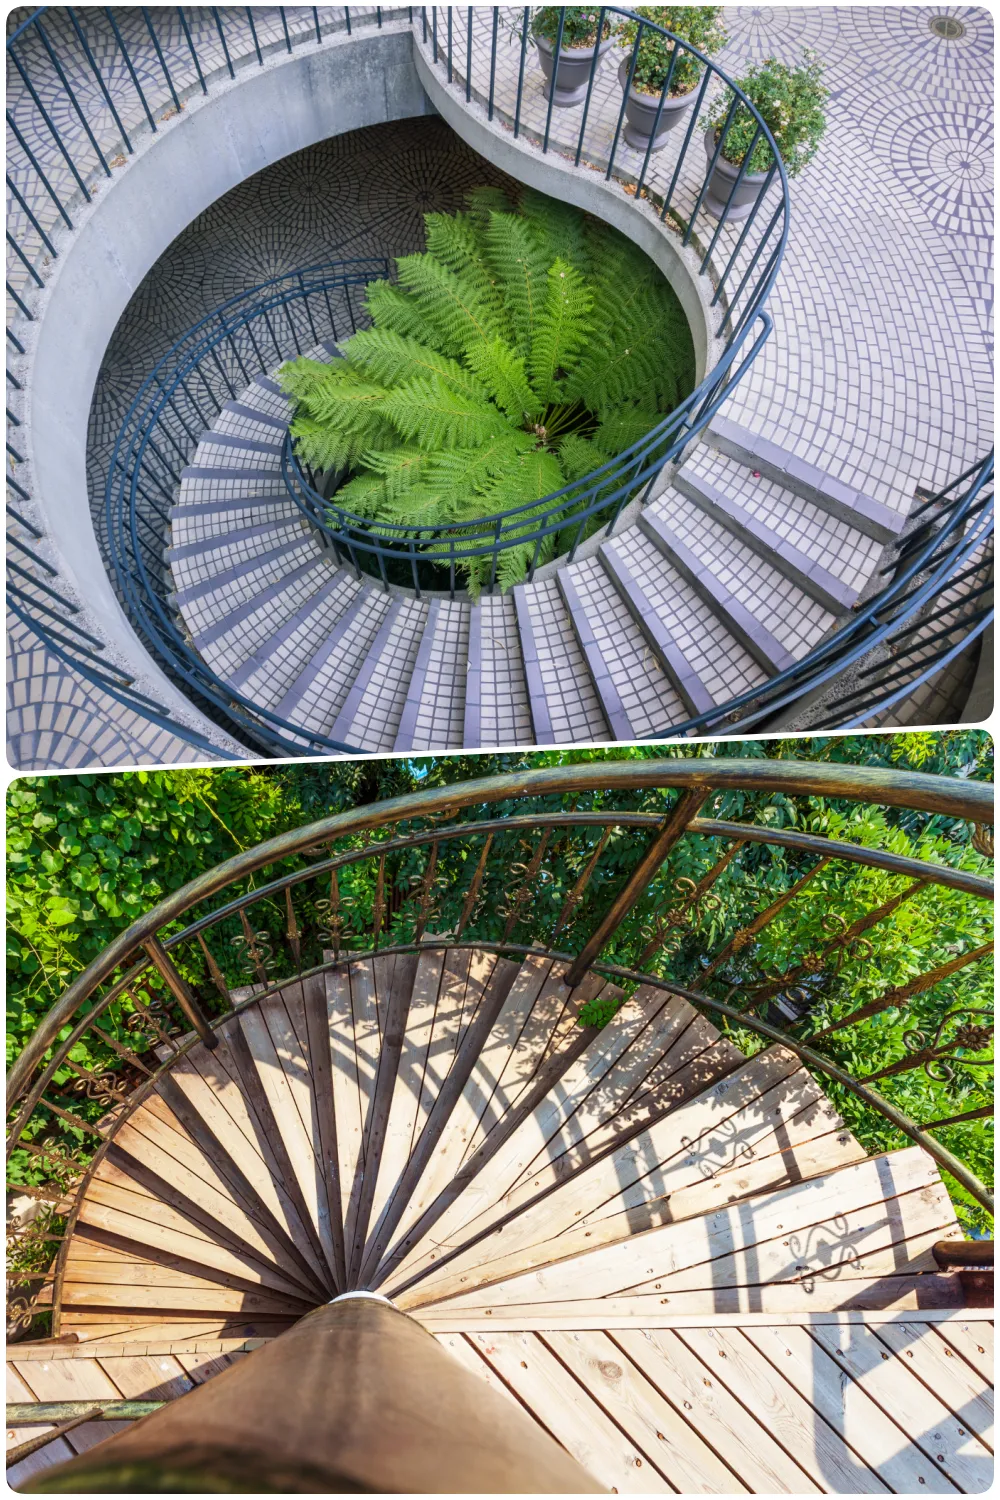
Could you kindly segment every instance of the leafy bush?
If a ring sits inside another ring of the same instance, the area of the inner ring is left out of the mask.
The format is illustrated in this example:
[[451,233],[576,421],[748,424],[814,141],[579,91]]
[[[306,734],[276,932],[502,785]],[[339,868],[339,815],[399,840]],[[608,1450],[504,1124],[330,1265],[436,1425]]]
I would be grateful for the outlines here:
[[[631,84],[637,91],[657,96],[662,92],[675,50],[679,53],[671,77],[670,97],[682,96],[694,90],[704,73],[704,64],[683,49],[676,49],[672,41],[658,32],[648,29],[643,31]],[[707,56],[712,56],[725,45],[727,34],[721,18],[723,6],[674,6],[662,7],[636,6],[636,14],[689,43]],[[628,48],[630,58],[639,30],[638,21],[622,20],[616,29],[618,40]]]
[[[351,470],[336,502],[360,517],[418,528],[465,522],[540,500],[587,476],[647,434],[693,388],[694,360],[690,331],[676,295],[650,260],[623,235],[570,207],[526,190],[518,210],[495,188],[475,190],[467,213],[425,215],[428,250],[397,260],[399,286],[381,280],[368,287],[367,306],[374,325],[348,339],[341,358],[328,365],[304,357],[282,367],[281,384],[298,402],[291,429],[301,453],[317,468]],[[505,588],[523,576],[534,553],[534,541],[510,546],[500,555],[498,582]],[[467,559],[462,571],[474,593],[491,571],[490,557]],[[536,506],[518,518],[519,534],[529,533],[545,507]],[[540,562],[560,551],[558,532],[544,539]],[[584,486],[564,499],[567,515],[583,503]]]
[[[559,35],[560,14],[565,15],[561,46],[563,50],[578,48],[593,47],[597,40],[597,32],[600,10],[580,7],[539,7],[532,20],[531,26],[532,36],[548,41],[554,49]],[[608,38],[611,30],[610,23],[606,16],[602,30],[602,39]]]
[[[824,107],[829,92],[822,82],[823,69],[814,52],[807,50],[800,67],[792,67],[771,57],[752,67],[735,81],[757,110],[772,134],[789,178],[794,177],[815,154],[826,127]],[[723,149],[725,160],[739,167],[749,150],[757,129],[757,120],[742,101],[736,108]],[[747,170],[752,173],[766,173],[774,163],[774,153],[763,136],[754,149]],[[710,116],[710,123],[717,135],[724,125],[732,101],[727,94],[719,100]]]

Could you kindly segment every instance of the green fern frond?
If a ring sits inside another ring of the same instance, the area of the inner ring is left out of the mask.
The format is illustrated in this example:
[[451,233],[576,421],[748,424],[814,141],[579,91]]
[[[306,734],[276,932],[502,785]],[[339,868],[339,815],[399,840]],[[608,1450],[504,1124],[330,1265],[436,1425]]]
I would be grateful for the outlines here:
[[599,414],[602,418],[592,436],[593,446],[605,455],[604,460],[621,454],[642,438],[662,420],[662,414],[655,410],[628,404]]
[[[376,474],[361,473],[342,486],[333,497],[333,503],[363,518],[369,518],[377,516],[383,512],[386,504],[386,482]],[[337,525],[338,520],[335,514],[331,517],[332,524]]]
[[496,328],[502,326],[504,313],[495,274],[486,254],[480,226],[474,218],[467,214],[450,215],[429,213],[425,215],[427,250],[450,271],[466,280],[488,310]]
[[609,455],[589,439],[577,433],[568,433],[559,443],[559,457],[567,481],[582,480],[595,470],[607,463]]
[[523,359],[504,341],[496,339],[470,349],[465,357],[489,395],[511,420],[519,424],[526,419],[533,420],[542,414],[543,405],[529,383]]
[[492,213],[485,236],[490,261],[495,273],[507,318],[507,339],[525,359],[529,356],[536,323],[544,305],[547,291],[548,263],[526,220],[512,214]]
[[527,186],[522,192],[520,208],[530,224],[546,262],[550,265],[557,257],[570,264],[586,278],[590,269],[585,216],[575,207],[544,195]]
[[455,522],[476,518],[487,512],[483,497],[493,486],[518,467],[522,455],[534,447],[534,440],[527,435],[508,430],[473,448],[439,452],[429,460],[425,481],[427,489],[437,493],[448,519]]
[[385,500],[396,503],[413,491],[422,481],[429,462],[429,455],[418,448],[405,446],[391,449],[365,450],[361,457],[363,463],[383,480]]
[[435,375],[448,387],[477,401],[487,401],[488,394],[482,383],[461,363],[431,348],[420,340],[404,337],[393,331],[380,328],[372,328],[357,333],[350,341],[348,347],[348,363],[385,387],[390,387],[405,383],[415,377]]
[[579,272],[558,257],[548,271],[545,302],[533,328],[528,366],[533,386],[545,401],[560,401],[564,377],[572,370],[592,328],[589,319],[593,298]]
[[435,342],[443,352],[460,356],[468,347],[496,336],[499,331],[489,309],[475,289],[466,278],[451,271],[429,254],[416,254],[399,258],[397,263],[400,280],[426,319]]
[[414,378],[388,395],[384,405],[385,415],[403,438],[428,452],[443,448],[470,447],[487,442],[493,435],[509,430],[506,421],[493,405],[474,400],[446,387],[438,376]]
[[421,341],[427,341],[430,330],[416,300],[394,285],[386,281],[370,282],[366,289],[365,306],[372,321],[378,328]]
[[496,186],[482,185],[468,191],[465,200],[467,204],[469,217],[480,230],[488,228],[492,213],[514,214],[517,210],[516,206],[502,189]]

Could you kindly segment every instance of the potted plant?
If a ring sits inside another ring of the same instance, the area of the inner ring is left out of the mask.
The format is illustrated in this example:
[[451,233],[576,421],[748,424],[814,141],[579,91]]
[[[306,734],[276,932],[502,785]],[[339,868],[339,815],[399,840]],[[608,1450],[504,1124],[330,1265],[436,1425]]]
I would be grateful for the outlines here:
[[[610,20],[605,16],[600,39],[597,32],[601,9],[573,7],[540,7],[532,19],[532,32],[545,80],[544,95],[548,100],[555,70],[554,105],[561,107],[569,107],[582,103],[586,96],[596,51],[599,60],[612,45],[612,30]],[[561,40],[559,34],[561,15],[563,19]],[[559,46],[558,60],[554,55],[558,42]]]
[[[822,68],[814,52],[806,50],[802,63],[796,68],[771,57],[751,68],[735,83],[755,107],[771,133],[789,178],[795,177],[816,152],[826,127],[824,107],[829,92],[822,83]],[[717,217],[721,217],[746,159],[746,170],[734,193],[728,219],[747,218],[774,163],[774,154],[766,138],[760,136],[747,161],[757,130],[757,119],[742,101],[735,111],[713,171],[704,205]],[[705,135],[706,150],[711,163],[731,104],[731,96],[720,97],[709,117],[709,127]]]
[[[616,29],[617,39],[628,51],[619,68],[619,81],[626,94],[624,140],[636,149],[646,151],[655,132],[652,150],[662,149],[668,133],[683,121],[691,106],[705,69],[700,59],[657,29],[644,28],[633,65],[633,55],[640,28],[638,20],[626,19]],[[721,19],[722,6],[636,7],[636,14],[710,57],[724,46],[728,36]]]

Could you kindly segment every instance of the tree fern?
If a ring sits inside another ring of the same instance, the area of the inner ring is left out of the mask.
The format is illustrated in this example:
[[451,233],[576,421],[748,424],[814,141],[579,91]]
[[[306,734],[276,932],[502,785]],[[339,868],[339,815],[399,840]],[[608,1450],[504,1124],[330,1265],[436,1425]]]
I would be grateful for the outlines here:
[[[363,518],[378,535],[393,523],[415,529],[449,526],[458,550],[493,538],[493,514],[527,507],[506,522],[496,575],[503,588],[518,580],[533,561],[546,562],[578,534],[581,515],[624,482],[614,473],[590,486],[589,475],[654,429],[694,385],[694,358],[690,332],[674,293],[645,255],[616,231],[571,207],[525,188],[518,206],[498,187],[474,189],[463,213],[426,215],[427,251],[398,259],[398,284],[374,281],[365,292],[371,326],[344,342],[342,359],[329,364],[303,357],[283,367],[279,378],[297,406],[291,429],[302,457],[320,469],[350,470],[334,501]],[[458,556],[458,566],[473,594],[493,578],[493,559]],[[536,544],[535,531],[549,516],[551,494],[566,489],[559,502],[561,525]],[[589,531],[605,522],[599,512],[584,522]]]

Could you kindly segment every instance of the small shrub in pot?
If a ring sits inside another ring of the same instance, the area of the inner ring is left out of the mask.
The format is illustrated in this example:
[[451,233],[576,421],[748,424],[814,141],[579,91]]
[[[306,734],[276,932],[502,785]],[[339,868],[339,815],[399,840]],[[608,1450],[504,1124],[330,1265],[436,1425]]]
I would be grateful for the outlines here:
[[[532,20],[531,33],[539,52],[539,58],[546,81],[545,98],[549,97],[554,70],[555,74],[554,104],[560,107],[569,107],[582,103],[586,96],[595,51],[602,57],[610,47],[612,40],[610,21],[606,15],[598,38],[601,8],[564,7],[539,7]],[[564,19],[558,59],[554,58],[562,15]]]
[[[808,50],[797,67],[769,58],[752,67],[734,81],[756,109],[773,136],[789,179],[797,175],[815,154],[826,127],[825,104],[829,92],[822,83],[822,67],[814,53]],[[736,108],[712,177],[706,207],[720,215],[754,141],[758,123],[750,109],[741,102]],[[730,211],[730,218],[744,217],[750,212],[768,172],[774,164],[774,154],[765,137],[761,136],[754,147]],[[711,161],[730,108],[731,95],[719,98],[710,116],[705,148]]]
[[[626,99],[625,140],[636,149],[646,150],[655,131],[654,150],[662,148],[670,131],[685,120],[705,70],[704,64],[695,56],[653,27],[660,27],[709,57],[723,48],[728,37],[721,18],[722,6],[636,7],[636,14],[655,25],[643,30]],[[633,53],[640,29],[638,20],[623,20],[616,29],[617,41],[628,51],[619,68],[619,80],[624,90],[628,82]],[[669,92],[660,100],[669,77]]]

